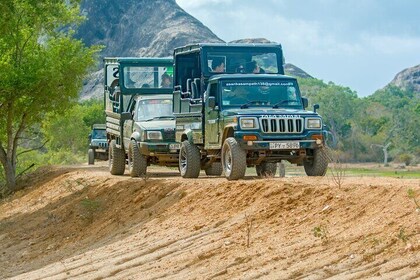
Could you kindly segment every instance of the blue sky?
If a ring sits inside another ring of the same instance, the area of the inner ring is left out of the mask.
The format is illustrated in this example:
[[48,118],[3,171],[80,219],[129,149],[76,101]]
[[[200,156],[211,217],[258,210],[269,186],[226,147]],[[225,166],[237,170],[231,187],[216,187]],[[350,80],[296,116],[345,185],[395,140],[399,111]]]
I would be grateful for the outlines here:
[[406,68],[420,64],[420,0],[264,0],[175,0],[181,7],[208,27],[218,36],[225,41],[246,38],[265,38],[282,44],[286,61],[300,67],[311,75],[326,82],[331,81],[337,84],[349,87],[357,92],[359,96],[366,96],[383,87],[394,78],[397,73]]

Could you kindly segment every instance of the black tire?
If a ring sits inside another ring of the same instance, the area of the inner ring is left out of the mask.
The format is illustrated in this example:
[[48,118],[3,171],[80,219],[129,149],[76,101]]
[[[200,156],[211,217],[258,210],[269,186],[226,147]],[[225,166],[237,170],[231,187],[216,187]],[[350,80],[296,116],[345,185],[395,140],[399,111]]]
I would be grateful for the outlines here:
[[182,142],[179,157],[179,167],[182,178],[198,178],[200,171],[200,167],[201,155],[198,147],[186,140]]
[[303,164],[304,164],[305,173],[309,176],[323,176],[326,174],[328,166],[328,161],[326,151],[323,147],[319,149],[315,149],[313,152],[313,159],[311,160],[305,160]]
[[147,160],[144,155],[140,154],[140,152],[136,141],[132,139],[129,145],[128,156],[128,162],[129,172],[131,177],[138,177],[146,174],[147,170]]
[[246,152],[240,147],[238,143],[233,137],[228,137],[224,142],[222,149],[222,164],[225,175],[228,180],[237,180],[242,178],[245,176],[246,168]]
[[93,149],[89,149],[88,152],[88,164],[90,165],[94,165],[95,159],[95,151]]
[[116,147],[116,141],[112,140],[109,147],[109,169],[111,174],[114,175],[123,175],[125,170],[125,153],[123,149],[120,149]]
[[256,165],[256,171],[258,176],[263,177],[274,177],[276,173],[277,169],[277,164],[272,162],[263,162],[259,165]]
[[205,171],[206,175],[211,176],[219,176],[223,173],[223,169],[222,164],[221,162],[213,162],[211,166],[205,169]]
[[284,163],[282,162],[280,162],[279,165],[279,177],[285,177],[286,173],[286,168]]

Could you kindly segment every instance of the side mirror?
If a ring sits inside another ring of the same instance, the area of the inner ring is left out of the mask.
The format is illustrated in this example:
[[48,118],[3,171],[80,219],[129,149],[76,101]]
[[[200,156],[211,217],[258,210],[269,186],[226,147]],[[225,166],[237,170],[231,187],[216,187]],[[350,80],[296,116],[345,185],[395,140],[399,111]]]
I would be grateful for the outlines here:
[[125,112],[121,113],[120,121],[121,120],[123,122],[127,120],[131,120],[132,119],[132,115],[131,112]]
[[318,110],[320,106],[318,105],[320,104],[315,104],[313,107],[313,110],[315,114],[317,110],[317,108]]
[[303,107],[305,110],[308,106],[308,99],[306,97],[302,97],[301,99],[302,101]]
[[214,96],[210,96],[208,99],[208,107],[212,109],[214,109],[216,106],[216,100]]

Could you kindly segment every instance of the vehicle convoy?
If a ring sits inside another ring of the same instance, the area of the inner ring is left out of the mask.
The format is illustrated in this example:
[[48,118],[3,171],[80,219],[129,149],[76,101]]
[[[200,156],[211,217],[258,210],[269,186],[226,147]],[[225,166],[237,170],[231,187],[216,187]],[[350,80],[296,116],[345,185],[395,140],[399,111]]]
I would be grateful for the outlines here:
[[274,176],[278,162],[284,160],[303,166],[308,176],[324,176],[328,165],[324,148],[324,135],[322,119],[315,111],[319,106],[315,105],[313,111],[307,111],[308,100],[301,96],[296,78],[284,76],[282,48],[277,44],[196,44],[174,49],[174,113],[176,120],[176,141],[181,143],[179,159],[180,174],[185,178],[195,178],[199,176],[200,169],[204,169],[207,175],[221,175],[223,171],[227,179],[232,180],[243,178],[247,167],[255,166],[257,174],[261,176]]
[[106,128],[105,124],[95,124],[92,126],[92,130],[89,136],[89,142],[88,159],[88,163],[89,165],[93,165],[95,161],[95,159],[106,160],[108,159],[108,145],[106,133]]
[[134,177],[146,174],[147,166],[153,164],[167,166],[178,166],[178,158],[180,145],[175,142],[175,121],[172,110],[172,90],[173,60],[168,58],[104,58],[105,84],[104,96],[105,102],[106,124],[107,137],[109,144],[109,170],[112,175],[124,175],[126,162],[128,166],[130,175]]

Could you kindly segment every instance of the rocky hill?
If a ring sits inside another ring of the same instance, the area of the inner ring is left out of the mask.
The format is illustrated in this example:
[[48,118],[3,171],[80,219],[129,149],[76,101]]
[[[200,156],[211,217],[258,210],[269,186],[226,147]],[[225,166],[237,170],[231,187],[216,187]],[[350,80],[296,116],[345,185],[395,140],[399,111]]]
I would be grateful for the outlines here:
[[[121,0],[117,1],[107,0],[84,0],[81,6],[83,14],[87,17],[87,21],[79,27],[77,37],[83,40],[88,45],[104,45],[101,56],[170,56],[175,47],[198,42],[224,42],[208,28],[177,5],[175,0]],[[93,97],[102,98],[102,69],[91,74],[83,88],[80,99],[88,99]]]
[[223,42],[208,28],[199,21],[187,13],[176,4],[175,0],[121,0],[117,1],[109,0],[86,0],[81,4],[82,12],[86,15],[88,19],[78,30],[78,37],[82,39],[87,45],[100,44],[106,46],[102,54],[106,56],[170,56],[174,47],[196,42]]
[[412,89],[416,92],[420,92],[420,65],[416,65],[418,66],[411,67],[404,70],[398,73],[395,77],[390,83],[390,85],[393,85],[407,89]]
[[[176,0],[122,0],[118,1],[106,0],[84,0],[81,6],[82,12],[88,19],[80,26],[76,35],[88,45],[103,45],[104,49],[101,53],[101,57],[110,56],[153,56],[162,57],[172,55],[173,48],[191,43],[206,42],[224,42],[208,28],[177,5]],[[97,71],[92,73],[85,82],[81,95],[81,99],[102,98],[103,73],[100,64]],[[299,68],[291,64],[285,64],[286,74],[307,78],[311,76]],[[272,41],[262,38],[233,40],[232,43],[269,43]]]
[[306,72],[300,68],[290,63],[286,63],[284,66],[285,73],[288,75],[295,76],[293,77],[310,78],[314,78]]

